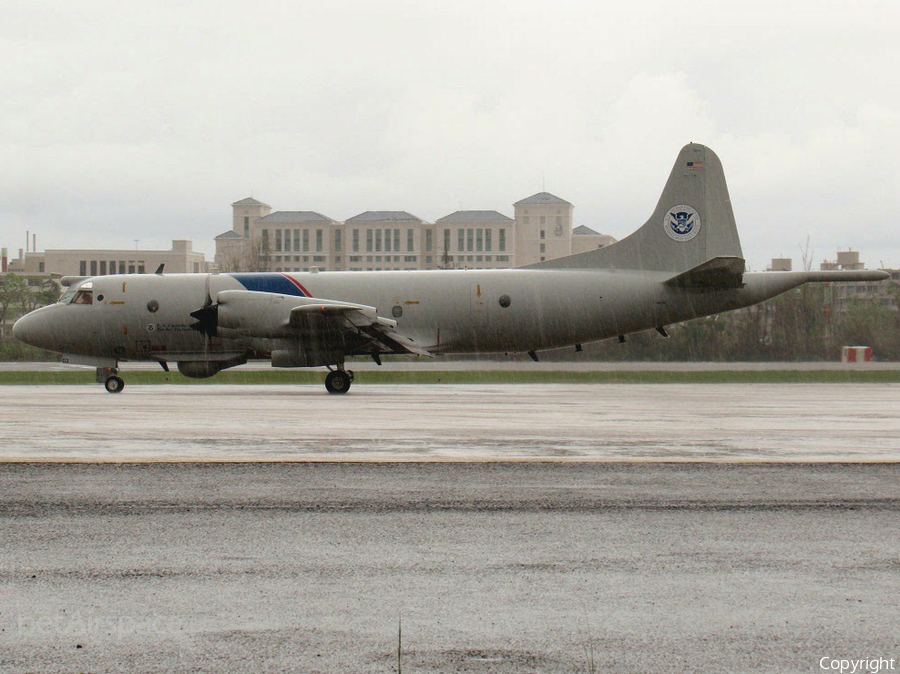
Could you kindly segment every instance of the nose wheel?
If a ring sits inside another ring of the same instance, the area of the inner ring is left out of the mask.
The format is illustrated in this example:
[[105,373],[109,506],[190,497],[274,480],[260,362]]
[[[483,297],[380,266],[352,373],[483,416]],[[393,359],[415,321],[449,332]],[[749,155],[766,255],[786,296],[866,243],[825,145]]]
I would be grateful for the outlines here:
[[118,376],[109,376],[105,381],[104,384],[105,389],[110,393],[120,393],[124,388],[124,380]]
[[325,382],[326,389],[329,393],[336,394],[345,394],[349,389],[353,380],[353,373],[347,370],[339,369],[330,372],[326,377]]

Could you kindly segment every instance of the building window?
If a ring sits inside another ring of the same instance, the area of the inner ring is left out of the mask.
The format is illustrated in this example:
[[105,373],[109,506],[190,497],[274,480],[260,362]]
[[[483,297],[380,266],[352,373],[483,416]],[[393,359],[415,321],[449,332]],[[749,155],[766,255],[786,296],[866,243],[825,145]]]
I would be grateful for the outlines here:
[[90,263],[90,275],[95,277],[98,273],[97,261],[92,260]]
[[500,228],[498,231],[498,249],[502,252],[506,251],[506,232],[505,228]]
[[107,273],[107,261],[105,260],[101,260],[100,263],[99,270],[99,274],[102,275],[106,275]]
[[457,251],[461,252],[465,250],[465,229],[458,229],[458,244]]
[[[384,229],[384,252],[391,252],[391,229]],[[377,237],[381,235],[381,230],[378,231]],[[379,239],[376,237],[376,246]],[[378,247],[376,250],[380,250]]]
[[393,234],[394,248],[394,252],[400,252],[401,248],[400,243],[400,229],[394,229]]
[[407,229],[407,251],[410,252],[414,250],[414,229]]
[[489,228],[485,230],[485,245],[484,249],[487,253],[492,251],[492,230]]
[[541,253],[545,253],[546,251],[546,244],[542,243],[540,245],[540,251]]
[[79,275],[82,276],[87,276],[87,261],[82,259],[79,263]]
[[243,230],[244,234],[243,235],[245,239],[249,239],[250,225],[250,218],[246,216],[243,219]]
[[309,252],[309,246],[310,242],[309,235],[309,229],[302,229],[302,246],[301,248],[302,252]]
[[335,252],[341,252],[342,242],[342,230],[336,228],[335,233],[335,239],[334,237],[335,245]]
[[359,229],[352,229],[352,252],[359,252]]
[[546,234],[545,230],[541,229],[540,232],[540,239],[543,240],[546,238]]
[[322,252],[323,248],[323,229],[316,229],[316,252]]
[[[373,230],[366,230],[366,252],[373,252],[374,248],[373,247],[373,238],[374,234]],[[371,261],[370,259],[366,261]]]
[[469,227],[466,231],[466,252],[472,252],[474,248],[474,229]]
[[275,229],[275,251],[279,253],[282,249],[282,229]]
[[482,252],[484,247],[484,242],[483,238],[484,232],[483,228],[478,228],[476,231],[476,251]]
[[300,252],[300,229],[293,229],[293,252]]
[[433,249],[433,230],[429,229],[425,231],[425,251],[430,253]]

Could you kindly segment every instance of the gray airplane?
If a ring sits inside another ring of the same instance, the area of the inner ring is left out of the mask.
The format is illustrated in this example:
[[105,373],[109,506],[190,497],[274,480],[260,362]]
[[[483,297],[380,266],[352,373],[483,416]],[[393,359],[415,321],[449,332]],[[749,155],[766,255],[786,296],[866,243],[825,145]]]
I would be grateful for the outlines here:
[[352,272],[179,274],[119,275],[63,279],[70,286],[58,302],[22,317],[13,328],[13,336],[26,343],[64,354],[63,361],[96,366],[98,379],[111,394],[122,391],[125,382],[118,375],[118,361],[156,361],[167,371],[171,361],[185,377],[204,378],[254,359],[269,359],[273,367],[327,367],[326,388],[331,393],[347,393],[354,376],[345,366],[347,356],[368,355],[380,364],[382,354],[440,355],[449,354],[527,353],[537,360],[537,351],[582,344],[654,328],[665,336],[667,325],[753,305],[808,282],[877,281],[889,278],[884,271],[816,271],[748,273],[745,266],[722,166],[713,150],[691,143],[681,150],[652,217],[633,234],[608,247],[515,269]]

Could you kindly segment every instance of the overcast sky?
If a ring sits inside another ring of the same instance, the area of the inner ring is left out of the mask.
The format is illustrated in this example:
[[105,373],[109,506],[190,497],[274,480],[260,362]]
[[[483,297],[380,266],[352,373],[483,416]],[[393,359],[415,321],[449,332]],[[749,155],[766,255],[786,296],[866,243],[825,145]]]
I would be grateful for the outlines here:
[[617,2],[590,0],[380,0],[376,2],[197,1],[5,0],[0,4],[0,243],[16,255],[28,230],[38,234],[38,249],[91,247],[168,248],[172,238],[188,238],[211,259],[215,236],[231,227],[231,203],[251,195],[278,210],[314,210],[341,221],[366,210],[406,210],[430,222],[459,209],[494,209],[511,216],[513,202],[545,189],[575,204],[575,222],[621,239],[649,218],[680,147],[691,141],[708,144],[722,158],[748,265],[761,270],[776,256],[799,258],[808,236],[815,263],[852,247],[870,267],[900,265],[900,4],[896,0],[735,2],[716,0]]

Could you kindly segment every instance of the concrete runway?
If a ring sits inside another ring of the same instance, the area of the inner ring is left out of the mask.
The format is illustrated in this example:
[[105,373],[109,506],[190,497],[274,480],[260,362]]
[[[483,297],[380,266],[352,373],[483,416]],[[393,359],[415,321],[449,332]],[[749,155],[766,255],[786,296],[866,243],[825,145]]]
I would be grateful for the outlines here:
[[98,386],[0,386],[0,672],[223,671],[396,672],[399,620],[402,616],[402,665],[407,672],[815,672],[823,659],[892,658],[900,670],[900,542],[896,534],[900,502],[900,385],[773,385],[358,386],[345,397],[328,396],[319,386],[131,386],[115,397]]
[[677,385],[367,385],[361,382],[345,396],[329,396],[322,386],[135,385],[116,395],[107,394],[101,386],[0,386],[0,435],[3,439],[0,461],[295,461],[547,460],[900,461],[900,385],[765,384]]
[[347,464],[0,464],[0,672],[266,671],[319,672],[396,672],[399,620],[402,616],[402,663],[404,672],[816,672],[823,658],[900,658],[900,546],[897,541],[899,464],[788,464],[520,463]]

